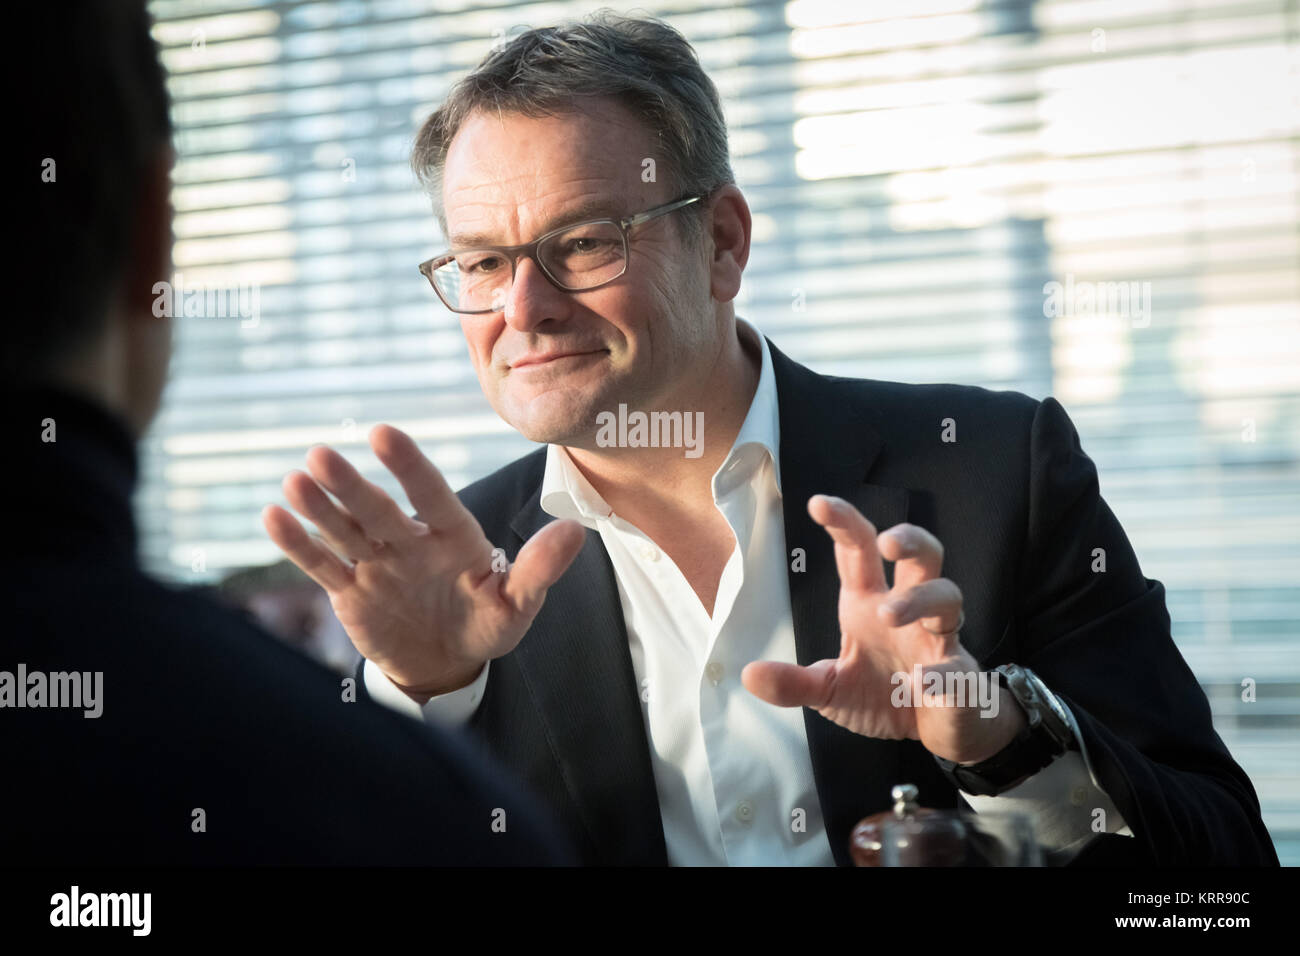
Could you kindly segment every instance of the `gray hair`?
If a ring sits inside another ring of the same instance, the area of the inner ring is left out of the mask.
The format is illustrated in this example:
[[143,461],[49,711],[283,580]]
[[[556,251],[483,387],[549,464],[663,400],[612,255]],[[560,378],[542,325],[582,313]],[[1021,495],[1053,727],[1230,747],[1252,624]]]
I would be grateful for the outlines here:
[[[478,109],[540,117],[578,111],[577,97],[607,96],[615,99],[657,133],[663,156],[655,160],[656,177],[662,169],[675,197],[707,194],[720,185],[734,183],[726,125],[716,88],[702,68],[693,48],[680,32],[656,18],[626,18],[604,8],[579,21],[526,31],[486,56],[476,69],[453,87],[443,104],[426,119],[417,136],[411,158],[412,169],[433,201],[434,213],[445,236],[448,226],[442,194],[443,171],[450,142],[471,113]],[[693,244],[701,238],[706,203],[688,205],[677,218],[684,224],[683,236]]]

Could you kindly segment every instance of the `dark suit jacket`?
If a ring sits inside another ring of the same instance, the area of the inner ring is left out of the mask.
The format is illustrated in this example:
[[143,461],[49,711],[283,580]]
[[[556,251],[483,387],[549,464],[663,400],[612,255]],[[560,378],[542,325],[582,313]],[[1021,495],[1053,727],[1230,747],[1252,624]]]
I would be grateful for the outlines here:
[[[70,393],[42,390],[3,395],[9,493],[5,497],[9,542],[0,555],[0,578],[4,583],[4,627],[0,634],[0,670],[103,672],[101,717],[87,719],[80,710],[0,708],[0,746],[5,774],[0,794],[0,865],[98,864],[480,864],[573,862],[572,853],[528,796],[468,745],[369,701],[345,702],[341,678],[286,646],[247,619],[188,590],[164,585],[145,576],[137,566],[130,496],[136,476],[135,448],[123,424],[101,407]],[[191,830],[196,807],[206,812],[206,833]],[[45,418],[54,419],[56,442],[41,441]],[[504,810],[505,833],[492,829],[496,809]]]
[[[1033,669],[1072,709],[1100,783],[1137,836],[1101,836],[1075,862],[1277,864],[1252,785],[1214,731],[1206,697],[1172,641],[1162,585],[1145,577],[1115,516],[1099,496],[1097,474],[1061,404],[1016,393],[947,385],[919,386],[818,375],[786,357],[769,341],[778,395],[786,548],[806,550],[806,571],[788,574],[798,661],[802,665],[839,656],[838,580],[831,539],[807,514],[807,500],[818,492],[850,500],[880,531],[905,520],[929,529],[945,546],[944,573],[964,591],[966,620],[961,641],[985,668],[1012,661]],[[515,650],[492,663],[487,689],[470,725],[488,750],[524,777],[556,809],[588,863],[665,864],[666,851],[642,711],[612,566],[597,532],[591,530],[575,563],[553,587],[532,627]],[[854,734],[806,708],[804,718],[817,787],[834,856],[847,865],[849,832],[859,818],[887,808],[892,784],[916,782],[923,806],[956,807],[957,794],[919,742],[877,740]],[[545,461],[544,447],[465,488],[458,496],[512,561],[527,539],[552,518],[538,506]],[[1093,548],[1105,548],[1106,572],[1093,574]],[[947,418],[955,421],[956,442],[940,440]]]

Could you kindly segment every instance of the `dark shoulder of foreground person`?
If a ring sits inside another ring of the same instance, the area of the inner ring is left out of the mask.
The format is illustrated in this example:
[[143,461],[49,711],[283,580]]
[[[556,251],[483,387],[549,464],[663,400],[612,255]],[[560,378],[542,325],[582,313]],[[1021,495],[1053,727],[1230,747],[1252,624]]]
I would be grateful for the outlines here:
[[[18,611],[13,649],[33,666],[103,672],[103,714],[96,719],[50,714],[32,725],[40,739],[29,741],[30,763],[51,778],[32,788],[28,817],[46,814],[36,795],[61,810],[57,858],[105,863],[249,863],[387,865],[544,865],[572,863],[571,852],[533,795],[453,733],[434,729],[350,692],[349,681],[273,637],[246,617],[190,589],[157,582],[139,573],[76,561],[35,575]],[[79,799],[58,782],[93,787],[94,800]],[[75,768],[59,762],[59,753],[79,755]],[[203,831],[193,828],[197,809],[203,810]]]

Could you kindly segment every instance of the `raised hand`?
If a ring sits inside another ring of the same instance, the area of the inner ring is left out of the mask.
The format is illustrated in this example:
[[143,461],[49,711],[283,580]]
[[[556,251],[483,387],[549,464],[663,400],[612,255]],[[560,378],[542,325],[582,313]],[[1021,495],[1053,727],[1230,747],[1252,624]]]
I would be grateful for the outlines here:
[[288,558],[325,589],[336,614],[358,651],[416,700],[463,687],[477,676],[486,661],[505,655],[519,643],[542,605],[547,592],[580,552],[586,531],[576,520],[551,522],[529,539],[507,570],[475,519],[408,435],[392,426],[378,425],[369,434],[372,450],[402,485],[419,520],[411,517],[378,486],[364,478],[342,455],[325,446],[315,446],[307,454],[308,474],[296,470],[285,477],[282,488],[291,507],[319,528],[321,539],[308,534],[291,512],[271,504],[261,515],[269,536]]
[[[838,610],[842,637],[840,658],[820,661],[806,667],[776,662],[752,662],[742,673],[742,682],[754,695],[779,706],[809,706],[839,725],[866,736],[887,739],[917,739],[933,754],[960,763],[976,763],[998,752],[1013,739],[1026,719],[1011,697],[992,681],[994,707],[982,708],[977,696],[958,707],[953,697],[922,706],[924,688],[912,685],[908,705],[898,706],[899,674],[912,684],[914,673],[942,675],[948,688],[947,674],[975,677],[983,670],[960,642],[958,633],[963,619],[961,592],[953,581],[939,577],[944,549],[936,538],[920,527],[902,523],[880,534],[858,510],[842,499],[819,495],[809,499],[809,514],[831,534],[841,583]],[[882,558],[896,562],[893,589],[886,587]]]

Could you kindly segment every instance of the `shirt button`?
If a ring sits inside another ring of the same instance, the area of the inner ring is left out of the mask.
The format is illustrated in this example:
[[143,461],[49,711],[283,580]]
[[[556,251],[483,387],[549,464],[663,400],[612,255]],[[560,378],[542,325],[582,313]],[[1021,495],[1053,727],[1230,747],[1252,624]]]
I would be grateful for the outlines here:
[[754,813],[754,809],[752,803],[747,800],[742,800],[737,804],[735,812],[736,819],[741,823],[748,824],[752,822]]
[[708,663],[705,669],[706,676],[715,686],[719,684],[724,674],[724,667],[720,662],[714,661]]
[[656,548],[649,545],[644,545],[641,550],[641,555],[643,559],[653,562],[658,560],[660,556],[660,551]]
[[1080,786],[1072,790],[1071,801],[1074,806],[1082,806],[1086,799],[1087,791],[1084,787]]

